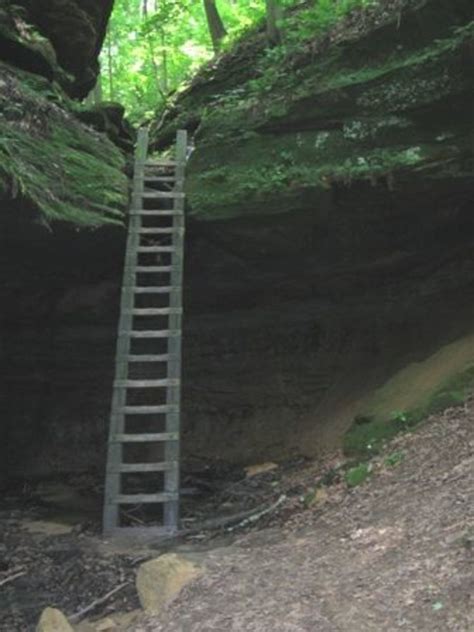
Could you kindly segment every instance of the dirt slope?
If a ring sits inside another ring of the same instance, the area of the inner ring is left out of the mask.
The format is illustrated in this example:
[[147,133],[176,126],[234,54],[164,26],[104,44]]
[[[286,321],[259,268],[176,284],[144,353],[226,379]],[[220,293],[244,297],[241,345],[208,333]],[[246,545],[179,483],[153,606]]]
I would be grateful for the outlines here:
[[[185,590],[160,618],[149,619],[134,628],[134,632],[231,632],[388,632],[399,630],[418,632],[466,632],[474,630],[474,432],[474,403],[472,399],[465,407],[452,409],[433,417],[415,435],[406,435],[396,440],[376,465],[372,480],[348,493],[329,487],[329,498],[324,506],[298,514],[282,529],[276,528],[247,535],[228,548],[215,550],[205,556],[205,576]],[[391,468],[386,461],[389,455],[394,461],[403,460]]]

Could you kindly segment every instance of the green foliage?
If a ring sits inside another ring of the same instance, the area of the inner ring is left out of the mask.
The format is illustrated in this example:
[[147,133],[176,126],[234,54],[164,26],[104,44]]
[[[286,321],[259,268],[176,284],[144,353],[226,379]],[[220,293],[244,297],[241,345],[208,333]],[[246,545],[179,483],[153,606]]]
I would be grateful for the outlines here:
[[[152,116],[154,112],[165,107],[170,96],[195,74],[202,65],[213,58],[213,52],[202,0],[149,0],[147,13],[143,13],[143,0],[117,0],[102,55],[102,86],[105,99],[123,103],[134,121]],[[247,29],[260,22],[264,14],[264,0],[239,0],[239,2],[218,2],[218,7],[228,33],[224,49],[229,49],[233,42]]]
[[290,14],[283,22],[282,27],[285,37],[286,43],[297,44],[303,40],[313,37],[325,31],[329,28],[337,21],[353,10],[359,8],[377,4],[377,0],[339,0],[337,3],[332,0],[316,0],[313,5],[306,8],[296,14]]
[[[149,117],[157,110],[164,109],[173,93],[181,89],[202,65],[214,57],[202,0],[147,0],[147,12],[143,10],[143,0],[116,0],[102,57],[102,82],[105,99],[123,102],[134,120]],[[299,54],[326,30],[352,10],[376,4],[380,0],[316,0],[308,3],[301,0],[281,0],[286,16],[280,23],[282,42],[277,46],[268,46],[257,61],[256,76],[246,85],[246,91],[257,93],[268,92],[275,83],[287,75],[286,62]],[[217,5],[228,34],[223,45],[223,53],[230,51],[244,34],[263,29],[265,14],[265,0],[240,0],[232,2],[217,1]],[[237,90],[233,96],[236,101],[243,96]]]
[[370,477],[372,469],[370,464],[366,463],[361,463],[347,470],[345,474],[345,481],[349,487],[355,487],[363,483]]

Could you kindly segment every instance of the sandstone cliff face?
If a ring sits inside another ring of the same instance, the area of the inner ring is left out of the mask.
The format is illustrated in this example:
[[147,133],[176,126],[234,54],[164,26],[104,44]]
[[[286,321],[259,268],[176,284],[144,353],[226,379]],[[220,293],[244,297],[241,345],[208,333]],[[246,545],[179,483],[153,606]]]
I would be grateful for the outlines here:
[[401,409],[425,410],[429,400],[450,376],[468,369],[474,361],[472,348],[422,377],[417,380],[418,399],[401,396],[412,390],[409,378],[375,412],[371,394],[410,363],[422,364],[446,344],[462,339],[472,331],[473,244],[472,95],[472,6],[467,0],[425,0],[421,2],[384,3],[385,11],[370,10],[348,25],[270,65],[271,73],[259,74],[265,56],[263,38],[259,33],[198,76],[154,129],[155,146],[166,147],[178,126],[195,132],[196,147],[189,166],[188,188],[190,221],[187,262],[187,306],[201,315],[190,317],[188,347],[196,347],[185,368],[188,378],[186,433],[194,451],[210,455],[208,436],[223,456],[261,458],[296,452],[312,453],[338,444],[355,416],[362,412],[389,420]]
[[[183,456],[187,459],[216,457],[246,463],[302,453],[310,455],[340,446],[356,415],[376,416],[378,422],[389,423],[394,413],[425,410],[448,385],[447,400],[459,391],[449,386],[452,375],[470,373],[474,359],[471,336],[474,319],[474,239],[470,93],[471,3],[464,0],[405,1],[385,4],[405,7],[401,14],[390,9],[303,49],[265,84],[256,69],[265,50],[259,34],[198,77],[154,130],[156,147],[170,146],[177,126],[195,130],[196,148],[189,166],[189,214],[185,278],[185,307]],[[22,447],[1,462],[10,469],[42,472],[103,466],[112,378],[123,234],[118,228],[90,237],[67,230],[51,235],[10,223],[0,233],[4,238],[0,252],[5,272],[3,325],[3,408],[9,421],[3,428],[4,443]],[[29,398],[22,397],[27,382]]]

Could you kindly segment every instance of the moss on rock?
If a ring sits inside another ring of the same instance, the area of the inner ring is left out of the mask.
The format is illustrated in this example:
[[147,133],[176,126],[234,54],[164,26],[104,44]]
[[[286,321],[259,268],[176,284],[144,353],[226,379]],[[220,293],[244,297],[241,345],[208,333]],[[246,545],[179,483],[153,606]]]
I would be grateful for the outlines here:
[[31,202],[40,212],[44,222],[64,221],[83,226],[97,226],[107,223],[121,223],[128,194],[128,182],[124,173],[125,159],[119,150],[102,135],[81,124],[67,108],[67,103],[58,104],[62,95],[41,78],[11,68],[0,64],[0,198],[22,196]]

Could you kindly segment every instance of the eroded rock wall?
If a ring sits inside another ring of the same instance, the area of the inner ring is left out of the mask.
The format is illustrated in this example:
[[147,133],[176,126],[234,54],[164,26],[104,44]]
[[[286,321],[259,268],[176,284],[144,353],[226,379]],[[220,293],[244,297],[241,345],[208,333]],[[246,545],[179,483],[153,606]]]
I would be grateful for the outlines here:
[[[312,212],[251,220],[204,223],[188,221],[185,297],[183,459],[220,459],[246,463],[301,454],[311,455],[340,446],[344,434],[373,391],[410,364],[424,361],[444,346],[471,334],[474,320],[474,236],[469,189],[460,185],[456,192],[441,183],[431,190],[420,189],[416,198],[411,190],[402,195],[369,184],[340,189],[327,203],[328,220],[324,231]],[[2,310],[3,346],[1,411],[4,453],[2,461],[11,474],[95,469],[103,471],[112,381],[124,234],[99,231],[94,238],[82,233],[29,233],[28,241],[17,236],[23,231],[2,232],[8,236],[1,246],[3,278]],[[460,366],[447,364],[426,377],[428,390],[434,390]]]
[[[233,72],[226,72],[226,59],[180,98],[156,135],[157,143],[168,144],[178,125],[196,129],[197,147],[190,165],[190,206],[186,250],[185,299],[183,456],[187,459],[200,458],[247,462],[304,453],[311,455],[340,445],[345,432],[375,390],[411,363],[421,363],[450,343],[466,339],[473,332],[474,263],[473,180],[471,162],[467,62],[470,58],[468,2],[428,0],[413,11],[358,34],[348,41],[302,60],[284,85],[271,86],[265,99],[240,92],[227,98],[220,93],[235,90],[241,59],[231,58]],[[9,474],[103,468],[110,401],[124,232],[104,233],[103,239],[73,232],[33,233],[9,223],[3,226],[1,302],[9,307],[3,312],[1,404],[4,459]],[[426,377],[428,390],[436,389],[447,376],[465,367],[454,361]]]
[[82,98],[86,96],[94,86],[99,72],[98,58],[105,35],[107,25],[113,6],[113,0],[19,0],[15,2],[3,0],[0,4],[0,56],[4,61],[27,70],[58,79],[71,96]]

